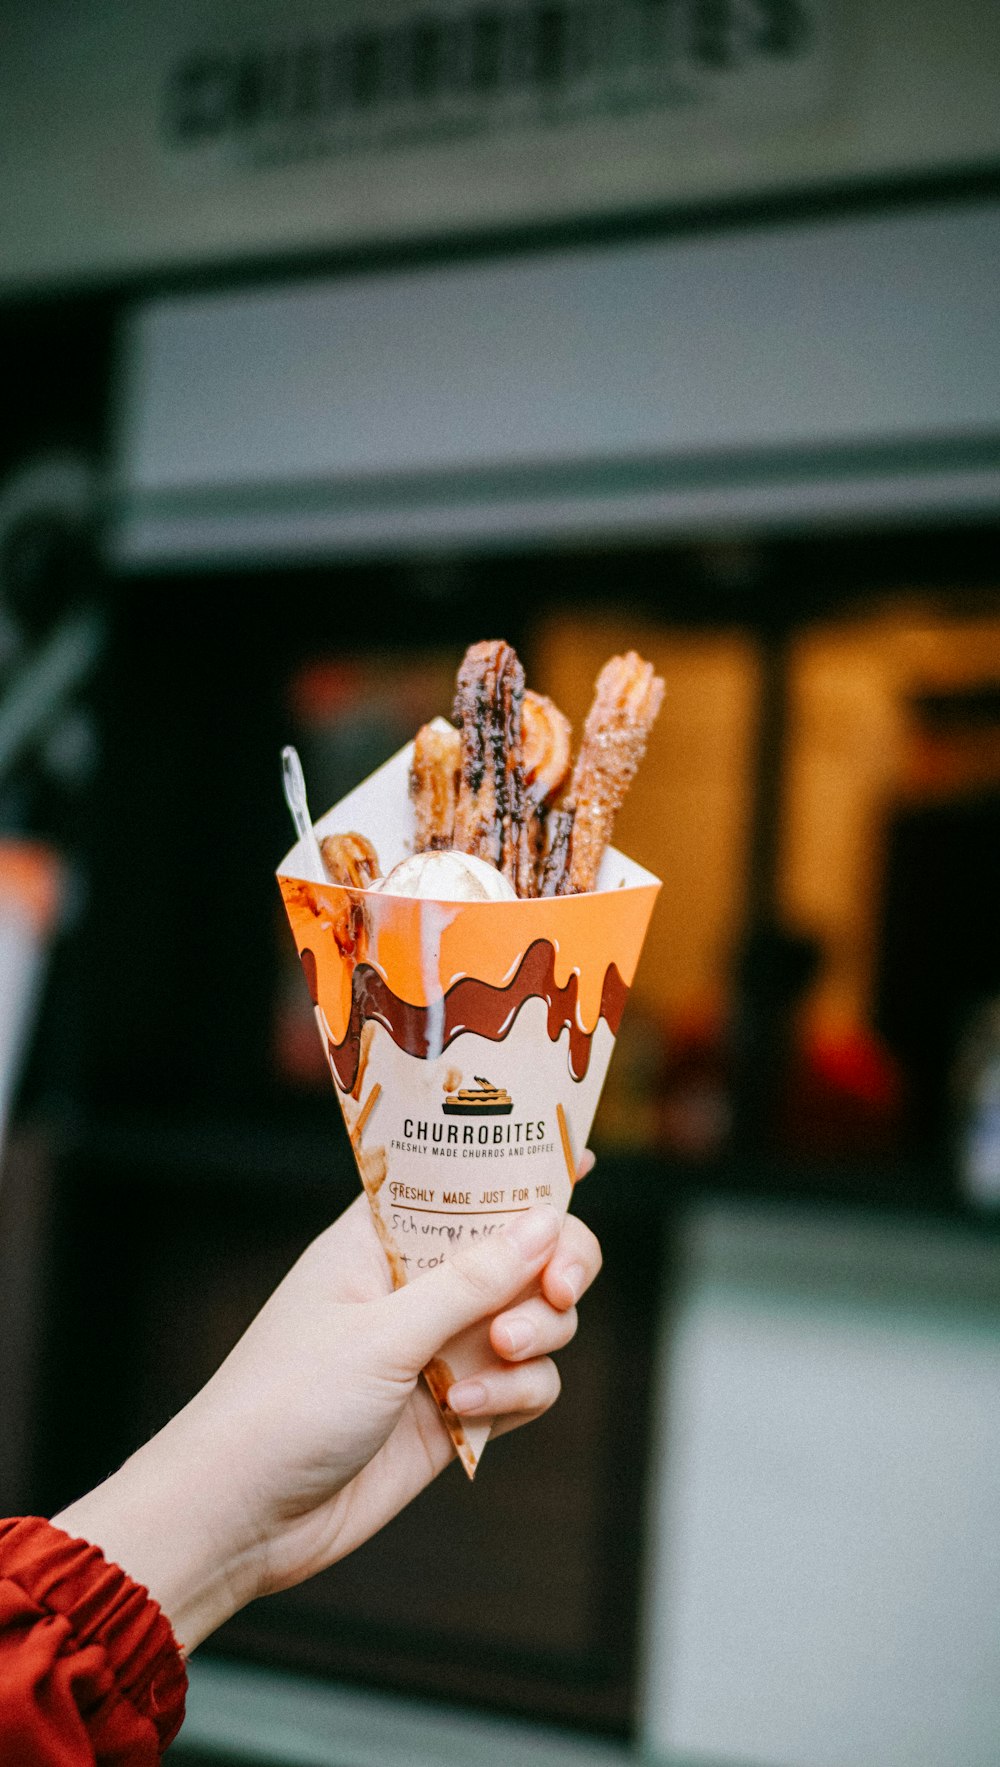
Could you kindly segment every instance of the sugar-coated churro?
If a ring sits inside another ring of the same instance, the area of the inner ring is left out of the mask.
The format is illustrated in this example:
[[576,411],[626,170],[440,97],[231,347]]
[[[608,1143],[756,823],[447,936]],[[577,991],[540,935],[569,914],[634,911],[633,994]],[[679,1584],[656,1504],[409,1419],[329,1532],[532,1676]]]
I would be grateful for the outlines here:
[[459,732],[443,720],[437,720],[421,727],[415,739],[409,782],[415,822],[414,852],[449,849],[453,843],[456,801],[461,760],[461,743]]
[[566,863],[554,893],[569,894],[594,890],[602,857],[609,842],[615,817],[643,757],[650,730],[662,703],[664,682],[634,650],[609,659],[599,674],[567,795],[567,807],[573,811]]
[[372,843],[357,831],[326,836],[320,842],[321,856],[330,881],[340,885],[367,890],[380,874],[379,861]]

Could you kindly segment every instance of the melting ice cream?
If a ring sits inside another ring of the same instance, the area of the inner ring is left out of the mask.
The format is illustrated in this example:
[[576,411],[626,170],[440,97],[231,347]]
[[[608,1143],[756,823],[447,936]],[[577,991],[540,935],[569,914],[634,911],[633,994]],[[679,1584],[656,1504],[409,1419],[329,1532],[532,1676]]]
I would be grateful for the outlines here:
[[478,857],[453,850],[435,850],[413,854],[399,862],[384,879],[371,886],[380,893],[439,901],[496,901],[517,900],[516,892],[508,880],[496,867]]

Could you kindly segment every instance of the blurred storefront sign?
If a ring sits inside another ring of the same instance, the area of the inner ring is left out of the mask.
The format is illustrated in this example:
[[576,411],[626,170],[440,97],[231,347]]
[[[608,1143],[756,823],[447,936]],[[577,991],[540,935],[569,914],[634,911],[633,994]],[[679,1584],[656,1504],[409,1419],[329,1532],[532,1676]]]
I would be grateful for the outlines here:
[[886,0],[876,11],[855,0],[478,0],[360,0],[354,5],[180,0],[169,9],[148,0],[41,0],[6,16],[0,83],[0,287],[263,259],[645,212],[997,163],[1000,127],[994,96],[1000,29],[974,0],[929,8],[922,0]]
[[830,64],[830,0],[764,0],[747,10],[728,0],[600,0],[509,0],[503,5],[483,5],[481,1],[371,0],[353,7],[316,8],[308,19],[280,34],[260,28],[206,47],[206,33],[167,70],[161,112],[165,144],[195,162],[214,152],[221,163],[261,166],[367,150],[403,149],[422,143],[451,146],[461,137],[514,134],[528,126],[554,127],[651,111],[677,110],[686,131],[710,113],[717,121],[814,111],[824,96]]

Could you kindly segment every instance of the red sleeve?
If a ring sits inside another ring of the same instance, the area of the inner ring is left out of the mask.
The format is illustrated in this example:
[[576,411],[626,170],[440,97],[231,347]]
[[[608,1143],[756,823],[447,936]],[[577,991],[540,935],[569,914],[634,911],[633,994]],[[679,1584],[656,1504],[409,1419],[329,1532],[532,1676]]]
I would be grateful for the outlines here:
[[176,1734],[183,1717],[187,1682],[183,1661],[168,1621],[152,1598],[92,1545],[71,1537],[40,1518],[0,1519],[0,1767],[158,1767],[161,1754]]

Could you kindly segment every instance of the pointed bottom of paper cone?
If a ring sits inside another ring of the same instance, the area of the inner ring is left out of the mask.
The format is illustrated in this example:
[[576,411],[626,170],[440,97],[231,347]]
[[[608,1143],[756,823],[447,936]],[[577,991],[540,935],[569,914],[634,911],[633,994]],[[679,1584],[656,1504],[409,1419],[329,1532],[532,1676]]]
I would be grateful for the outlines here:
[[443,1358],[434,1358],[423,1371],[425,1381],[437,1405],[463,1468],[470,1479],[474,1478],[479,1462],[492,1428],[492,1421],[477,1423],[461,1419],[447,1403],[447,1392],[454,1383],[455,1375]]

